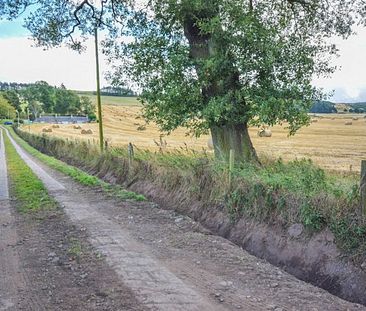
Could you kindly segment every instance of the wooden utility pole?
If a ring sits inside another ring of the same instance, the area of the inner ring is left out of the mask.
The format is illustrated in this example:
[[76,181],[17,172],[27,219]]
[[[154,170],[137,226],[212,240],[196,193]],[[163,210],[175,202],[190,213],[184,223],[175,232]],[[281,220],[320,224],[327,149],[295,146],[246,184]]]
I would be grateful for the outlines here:
[[364,220],[366,216],[366,160],[362,160],[361,163],[361,174],[360,185],[361,203],[361,213]]
[[95,27],[95,46],[96,66],[96,70],[97,90],[97,104],[98,110],[99,130],[99,134],[100,148],[103,153],[104,147],[104,138],[103,131],[102,110],[101,103],[100,86],[100,82],[99,63],[98,44],[98,40],[97,27]]

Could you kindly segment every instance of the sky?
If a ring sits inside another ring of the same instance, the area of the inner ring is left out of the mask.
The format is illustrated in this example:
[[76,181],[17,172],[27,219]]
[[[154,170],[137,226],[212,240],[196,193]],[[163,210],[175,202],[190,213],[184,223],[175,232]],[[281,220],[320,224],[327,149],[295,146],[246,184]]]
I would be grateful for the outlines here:
[[[65,46],[46,50],[40,47],[35,47],[28,31],[23,27],[21,21],[4,21],[0,20],[0,81],[13,82],[21,82],[28,83],[42,80],[47,81],[50,85],[59,86],[63,83],[68,89],[81,90],[94,90],[96,87],[94,38],[90,38],[86,43],[86,51],[80,54],[72,50]],[[108,69],[106,60],[100,52],[101,86],[109,85],[104,77]]]
[[[34,46],[27,30],[22,25],[22,20],[8,21],[0,20],[0,81],[15,82],[32,82],[43,80],[52,85],[59,86],[62,82],[68,89],[81,90],[95,90],[95,74],[94,42],[91,38],[86,44],[87,50],[80,54],[65,47],[56,48],[48,50]],[[357,34],[346,40],[338,39],[334,40],[338,47],[340,56],[333,61],[339,68],[330,78],[314,79],[314,85],[323,88],[328,92],[334,91],[334,95],[330,100],[337,102],[351,102],[366,101],[366,28],[356,28]],[[108,65],[102,54],[100,54],[100,62],[102,77],[102,87],[108,84],[103,75],[108,71]]]

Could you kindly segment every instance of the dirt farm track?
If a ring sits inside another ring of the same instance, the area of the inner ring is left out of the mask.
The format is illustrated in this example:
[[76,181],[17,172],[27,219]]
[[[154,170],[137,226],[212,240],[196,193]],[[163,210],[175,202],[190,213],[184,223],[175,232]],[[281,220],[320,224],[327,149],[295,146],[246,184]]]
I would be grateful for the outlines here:
[[[277,158],[281,157],[285,160],[305,158],[310,158],[317,164],[326,169],[346,172],[351,170],[356,172],[360,170],[360,161],[366,157],[366,118],[362,115],[340,114],[319,114],[312,119],[317,120],[309,126],[302,129],[293,137],[288,137],[288,132],[284,129],[285,125],[272,127],[272,137],[257,137],[258,128],[251,128],[250,133],[257,151],[261,157]],[[140,148],[153,150],[158,148],[157,144],[160,140],[160,133],[156,125],[147,123],[139,116],[141,108],[130,99],[124,103],[122,97],[120,103],[105,101],[103,109],[105,136],[110,145],[122,146],[131,142]],[[207,143],[209,136],[203,136],[198,139],[188,136],[186,129],[179,129],[170,135],[162,138],[166,145],[167,150],[186,148],[197,150],[207,149]],[[81,125],[83,129],[91,129],[94,134],[82,135],[80,129],[74,129],[73,125],[60,125],[60,128],[53,128],[51,133],[46,134],[72,139],[86,139],[97,142],[98,136],[98,123]],[[35,133],[41,133],[43,128],[49,126],[46,124],[34,124],[23,129]],[[344,125],[348,120],[353,125]]]

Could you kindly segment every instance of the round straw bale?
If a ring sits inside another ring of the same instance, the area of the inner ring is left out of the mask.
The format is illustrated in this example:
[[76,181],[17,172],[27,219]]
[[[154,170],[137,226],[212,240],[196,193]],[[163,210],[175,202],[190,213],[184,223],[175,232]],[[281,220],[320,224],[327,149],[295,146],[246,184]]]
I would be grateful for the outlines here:
[[46,127],[42,129],[43,134],[44,133],[48,133],[52,132],[52,128],[51,128]]
[[272,134],[271,130],[267,129],[261,129],[261,130],[257,132],[259,133],[257,133],[259,137],[271,137],[272,135]]
[[86,129],[82,129],[81,132],[82,135],[86,135],[93,134],[93,131],[91,129],[87,129],[86,131]]

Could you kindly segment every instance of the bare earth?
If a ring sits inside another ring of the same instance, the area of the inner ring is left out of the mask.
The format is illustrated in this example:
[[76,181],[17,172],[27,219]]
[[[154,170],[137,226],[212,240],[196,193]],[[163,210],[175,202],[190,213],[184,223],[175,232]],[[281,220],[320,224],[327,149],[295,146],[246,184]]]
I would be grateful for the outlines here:
[[18,239],[17,232],[15,226],[15,221],[10,211],[10,203],[8,190],[7,173],[5,154],[5,148],[3,138],[3,132],[0,128],[0,238],[0,276],[0,310],[7,310],[14,307],[18,292],[22,290],[25,286],[24,278],[21,272],[19,274],[19,258],[18,254],[14,249]]
[[[122,202],[106,197],[96,189],[85,188],[75,183],[69,178],[52,170],[33,159],[32,168],[48,186],[51,180],[57,181],[64,189],[49,188],[49,192],[61,206],[61,210],[47,213],[37,221],[31,217],[16,215],[17,221],[9,220],[18,232],[16,251],[20,259],[19,272],[11,277],[18,281],[18,275],[24,275],[25,290],[21,291],[22,278],[14,288],[19,288],[17,296],[8,303],[6,299],[1,301],[0,310],[68,310],[268,310],[366,310],[364,307],[341,300],[320,289],[303,282],[267,263],[254,257],[225,239],[213,235],[189,218],[161,209],[153,203]],[[72,255],[71,249],[75,248],[76,240],[83,255]],[[6,266],[10,263],[0,255],[0,267]],[[0,294],[6,293],[6,285],[0,282]],[[2,243],[8,244],[1,231]],[[27,296],[31,307],[26,309]]]
[[[360,161],[366,157],[366,119],[359,115],[325,114],[315,118],[318,122],[312,124],[308,127],[302,128],[295,136],[289,137],[285,125],[272,127],[273,136],[261,138],[257,136],[258,128],[250,128],[250,134],[255,147],[261,156],[268,157],[274,159],[281,157],[285,160],[293,160],[297,158],[310,158],[317,164],[326,169],[345,172],[352,171],[356,172],[360,170]],[[141,126],[145,126],[144,120],[139,117],[142,108],[135,106],[128,106],[104,105],[103,110],[104,118],[105,136],[109,143],[116,146],[124,146],[130,142],[143,149],[157,150],[161,134],[155,124],[148,124],[145,129],[141,131]],[[163,137],[163,141],[167,143],[167,150],[187,148],[200,151],[204,148],[207,149],[208,136],[204,136],[198,139],[187,136],[186,129],[178,129],[170,135]],[[93,135],[82,135],[80,130],[74,129],[72,125],[63,125],[58,129],[53,129],[52,133],[46,134],[72,139],[86,139],[97,142],[98,138],[98,124],[88,124],[81,127],[93,130]],[[29,130],[35,133],[41,133],[46,124],[35,124],[31,126],[25,126],[23,130]],[[345,121],[353,121],[351,126],[345,125]],[[351,120],[356,116],[359,120]]]

